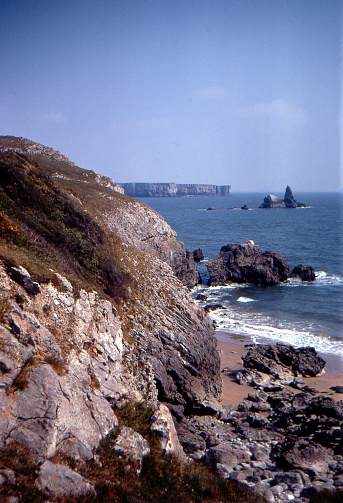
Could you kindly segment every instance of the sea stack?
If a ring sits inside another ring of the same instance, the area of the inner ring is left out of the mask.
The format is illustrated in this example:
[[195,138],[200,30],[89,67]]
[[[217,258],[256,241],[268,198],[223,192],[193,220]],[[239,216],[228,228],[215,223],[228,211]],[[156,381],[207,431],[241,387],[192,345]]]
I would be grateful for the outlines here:
[[285,191],[285,195],[283,200],[277,196],[272,194],[265,197],[263,203],[258,208],[291,208],[306,207],[305,203],[300,203],[295,200],[291,187],[288,184]]

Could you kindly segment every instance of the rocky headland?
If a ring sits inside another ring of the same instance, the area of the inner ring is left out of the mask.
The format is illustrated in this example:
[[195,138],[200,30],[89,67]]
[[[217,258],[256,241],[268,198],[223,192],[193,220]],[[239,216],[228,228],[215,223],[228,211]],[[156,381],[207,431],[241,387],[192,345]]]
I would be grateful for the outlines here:
[[229,196],[231,187],[230,185],[221,186],[208,184],[187,184],[165,183],[153,183],[138,182],[134,183],[122,183],[118,184],[123,188],[125,194],[132,197],[171,197],[194,196]]
[[[308,503],[314,494],[325,488],[337,490],[343,487],[342,426],[342,404],[315,394],[300,382],[304,366],[316,375],[322,371],[322,362],[313,351],[295,352],[290,348],[266,349],[266,354],[258,355],[253,347],[244,362],[241,379],[249,384],[250,396],[237,408],[222,407],[222,375],[213,324],[207,312],[192,300],[188,290],[199,280],[195,261],[203,259],[200,250],[188,253],[163,218],[146,206],[115,190],[116,184],[92,172],[82,170],[54,151],[20,138],[1,137],[0,145],[0,499],[7,503],[26,502],[127,501],[134,502],[162,501],[262,503],[266,501]],[[298,386],[296,391],[288,391],[289,384]],[[254,371],[273,376],[269,380]]]

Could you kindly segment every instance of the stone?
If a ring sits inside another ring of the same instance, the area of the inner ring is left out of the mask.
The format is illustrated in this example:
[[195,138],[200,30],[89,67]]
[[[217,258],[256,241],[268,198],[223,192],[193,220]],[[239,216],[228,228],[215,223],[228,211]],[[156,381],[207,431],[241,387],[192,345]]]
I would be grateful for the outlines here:
[[212,447],[206,452],[205,461],[209,464],[215,467],[218,464],[224,465],[232,468],[244,462],[249,462],[251,456],[247,449],[240,448],[232,446],[231,442],[223,442],[217,446]]
[[16,282],[24,287],[28,294],[36,295],[41,292],[41,288],[39,284],[33,281],[28,271],[24,267],[20,266],[18,268],[14,267],[11,267],[9,273],[10,277]]
[[300,264],[294,268],[291,272],[291,277],[298,277],[303,281],[312,282],[310,281],[315,281],[316,278],[314,269],[310,266],[305,266],[301,264]]
[[296,441],[286,442],[284,446],[281,446],[280,458],[279,459],[281,463],[294,469],[299,469],[313,476],[326,475],[330,470],[330,466],[334,465],[335,463],[333,459],[333,453],[332,449],[329,449],[313,442],[300,440]]
[[193,251],[193,255],[195,262],[200,262],[204,260],[204,256],[203,251],[200,247],[199,249]]
[[142,466],[143,458],[150,454],[150,447],[148,441],[142,437],[143,436],[129,427],[124,426],[121,430],[119,435],[113,444],[112,449],[119,454],[136,462],[136,471],[138,475],[141,470]]
[[270,449],[267,448],[267,447],[260,445],[256,445],[251,448],[252,460],[261,461],[269,459]]
[[325,366],[325,362],[316,352],[314,348],[307,347],[305,348],[295,348],[289,345],[278,343],[274,345],[259,344],[261,345],[252,344],[245,346],[247,349],[247,354],[242,357],[244,368],[256,370],[263,373],[270,374],[281,380],[284,379],[288,380],[298,375],[313,377],[320,374]]
[[60,497],[69,496],[79,497],[91,494],[95,495],[95,490],[93,485],[79,474],[66,466],[52,463],[46,459],[42,465],[41,465],[38,476],[35,483],[38,489],[44,492],[47,496],[51,495]]
[[184,458],[185,456],[177,434],[173,420],[170,411],[166,405],[160,404],[158,408],[154,413],[152,417],[150,422],[150,426],[151,430],[155,432],[159,438],[162,451],[168,454],[173,454],[180,458]]

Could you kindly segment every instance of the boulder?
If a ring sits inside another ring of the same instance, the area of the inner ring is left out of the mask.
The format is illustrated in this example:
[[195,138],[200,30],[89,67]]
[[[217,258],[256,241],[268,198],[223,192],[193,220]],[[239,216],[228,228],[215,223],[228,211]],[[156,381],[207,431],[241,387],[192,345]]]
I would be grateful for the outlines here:
[[52,463],[46,459],[40,468],[38,477],[35,483],[37,487],[48,496],[51,495],[60,497],[69,496],[78,497],[85,496],[90,494],[94,495],[95,493],[94,486],[79,474],[66,466]]
[[291,272],[291,277],[298,277],[303,281],[314,281],[315,279],[315,273],[314,269],[310,266],[305,266],[301,264],[300,264],[294,268]]
[[333,453],[332,449],[327,448],[305,439],[296,440],[286,441],[280,446],[279,451],[276,457],[281,465],[287,468],[298,469],[307,473],[311,476],[315,476],[326,475],[330,470],[330,468],[336,464],[333,457]]
[[326,362],[317,354],[315,349],[310,347],[302,348],[295,348],[289,345],[278,343],[274,345],[258,345],[254,344],[245,346],[248,350],[246,355],[242,357],[244,368],[255,370],[281,378],[285,375],[293,374],[293,376],[301,375],[305,377],[313,377],[319,375],[323,370]]
[[285,202],[280,198],[275,195],[271,194],[265,197],[263,203],[258,207],[261,208],[285,208],[286,206]]
[[151,430],[155,432],[159,438],[162,451],[168,454],[173,454],[181,458],[185,458],[184,453],[176,432],[175,426],[170,412],[167,406],[160,404],[158,408],[154,413],[151,419],[150,426]]
[[200,247],[199,249],[193,251],[193,255],[195,262],[199,262],[204,260],[204,256],[203,251]]
[[259,285],[270,285],[277,284],[287,279],[290,275],[290,268],[284,256],[270,251],[262,252],[261,248],[252,242],[248,242],[243,244],[229,244],[222,247],[218,258],[210,260],[206,264],[210,277],[208,284],[212,286],[222,285],[233,282],[242,283],[249,283]]
[[112,448],[116,452],[121,455],[132,460],[134,464],[136,469],[136,473],[139,474],[141,470],[142,466],[143,458],[150,454],[150,447],[148,441],[142,437],[143,436],[129,427],[123,426]]

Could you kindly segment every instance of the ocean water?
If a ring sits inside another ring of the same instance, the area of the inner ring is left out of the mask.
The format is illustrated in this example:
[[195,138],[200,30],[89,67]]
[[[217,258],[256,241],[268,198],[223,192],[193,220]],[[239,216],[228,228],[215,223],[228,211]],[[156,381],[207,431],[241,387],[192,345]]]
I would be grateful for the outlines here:
[[[198,265],[204,283],[192,292],[193,297],[202,292],[208,296],[206,303],[220,303],[224,308],[211,312],[211,316],[215,321],[217,330],[225,331],[243,336],[251,336],[254,342],[277,341],[289,343],[295,346],[313,346],[321,353],[343,355],[343,193],[296,193],[296,200],[308,204],[308,208],[286,209],[258,209],[266,193],[238,193],[228,197],[139,198],[146,204],[160,213],[178,234],[178,240],[184,242],[187,250],[202,248],[206,260]],[[243,243],[252,239],[263,251],[270,250],[283,254],[292,268],[299,264],[310,265],[316,270],[316,280],[312,284],[293,279],[279,285],[268,287],[245,285],[231,285],[220,287],[208,287],[207,260],[218,257],[221,247],[229,243]],[[249,206],[248,212],[239,208],[245,204]],[[213,211],[206,210],[213,206]]]

